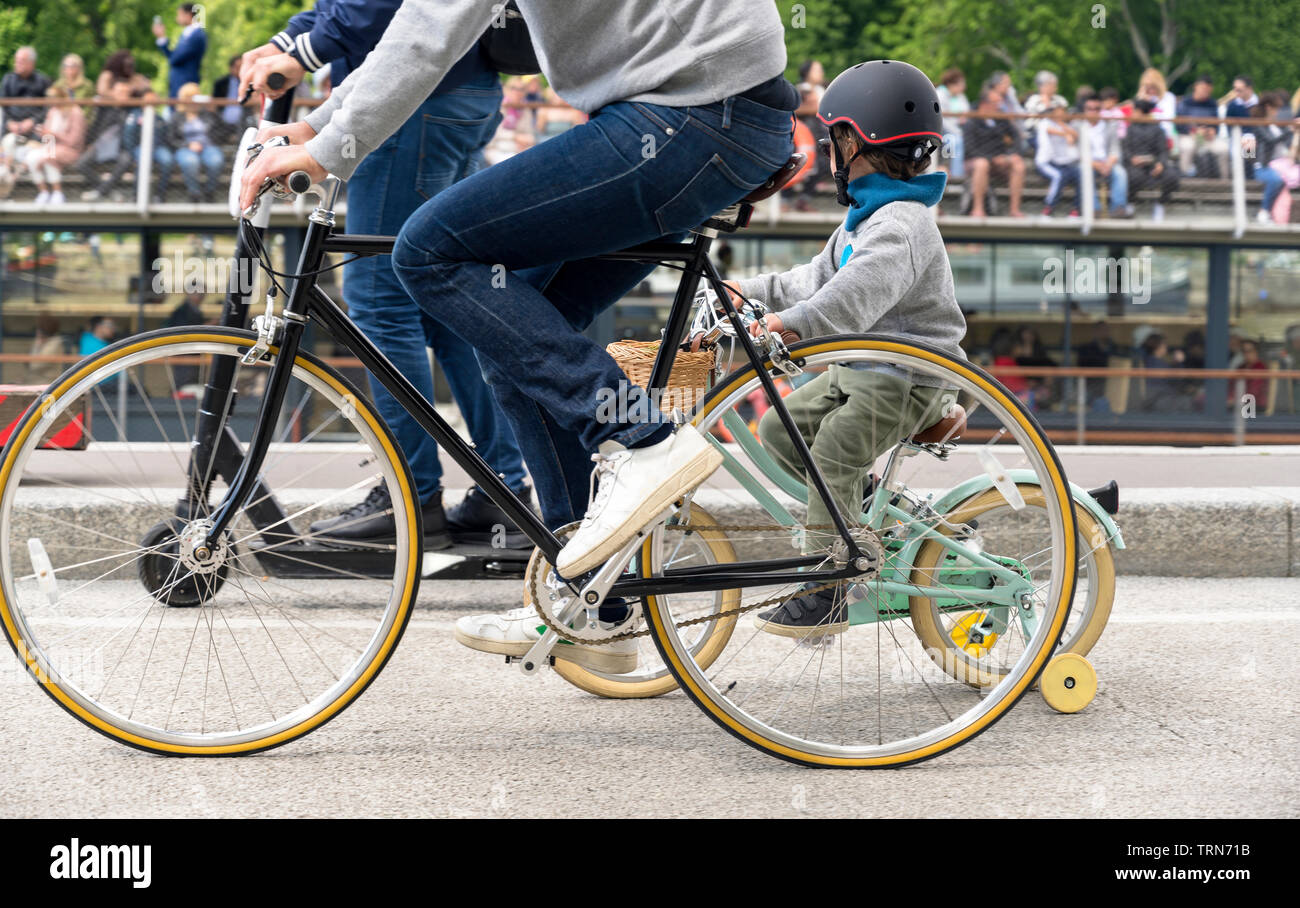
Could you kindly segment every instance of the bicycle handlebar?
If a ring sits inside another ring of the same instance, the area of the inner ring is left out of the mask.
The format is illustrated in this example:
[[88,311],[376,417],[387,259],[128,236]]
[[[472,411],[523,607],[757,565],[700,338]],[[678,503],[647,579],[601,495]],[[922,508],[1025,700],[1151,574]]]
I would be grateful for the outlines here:
[[[278,72],[272,72],[267,76],[266,83],[268,88],[274,91],[278,91],[283,88],[287,80],[285,75]],[[254,87],[250,84],[240,101],[241,106],[248,101],[254,91]]]

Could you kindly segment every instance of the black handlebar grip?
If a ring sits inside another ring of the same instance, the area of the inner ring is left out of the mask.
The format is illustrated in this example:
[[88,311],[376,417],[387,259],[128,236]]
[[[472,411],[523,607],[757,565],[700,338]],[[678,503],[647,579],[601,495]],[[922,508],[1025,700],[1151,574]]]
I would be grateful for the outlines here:
[[286,78],[284,74],[277,72],[272,72],[267,76],[266,85],[272,90],[277,91],[283,88],[286,82]]
[[286,184],[291,191],[297,194],[301,194],[307,192],[312,184],[310,176],[305,171],[295,171],[288,176]]

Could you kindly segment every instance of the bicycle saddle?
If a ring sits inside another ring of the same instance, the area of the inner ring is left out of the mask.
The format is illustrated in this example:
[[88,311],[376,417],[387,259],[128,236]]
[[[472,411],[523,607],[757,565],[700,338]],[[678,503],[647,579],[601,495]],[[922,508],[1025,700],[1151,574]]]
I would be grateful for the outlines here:
[[928,428],[916,434],[911,441],[917,444],[935,444],[956,440],[966,430],[966,412],[962,406],[954,403],[949,415],[943,418]]
[[803,167],[807,156],[802,153],[795,153],[774,173],[761,185],[744,197],[743,202],[753,204],[768,198],[786,186],[800,171]]

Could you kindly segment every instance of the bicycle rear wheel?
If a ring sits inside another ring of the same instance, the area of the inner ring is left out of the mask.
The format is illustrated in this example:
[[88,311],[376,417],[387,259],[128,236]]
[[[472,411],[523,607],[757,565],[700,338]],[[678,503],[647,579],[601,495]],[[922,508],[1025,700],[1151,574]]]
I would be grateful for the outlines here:
[[[1077,508],[1078,575],[1072,609],[1057,646],[1059,652],[1087,656],[1105,629],[1115,597],[1115,568],[1105,528],[1084,508]],[[910,617],[927,653],[940,665],[975,683],[990,684],[996,676],[985,676],[991,671],[997,671],[997,662],[987,659],[988,651],[998,645],[999,634],[984,635],[979,629],[998,620],[993,609],[941,607],[931,597],[916,597]],[[1027,507],[1017,514],[996,488],[984,489],[949,510],[944,519],[956,525],[976,523],[982,546],[1004,554],[1014,554],[1018,560],[1031,566],[1049,553],[1016,551],[1019,540],[1032,540],[1041,535],[1041,527],[1026,533],[1024,524],[1043,520],[1043,494],[1037,487],[1021,485],[1018,492]],[[912,559],[915,580],[923,585],[930,577],[943,577],[945,570],[960,571],[968,568],[935,540],[925,540]],[[1022,631],[1017,627],[1010,627],[1012,634]]]
[[[174,755],[230,755],[267,749],[311,732],[351,703],[377,675],[399,641],[417,593],[421,555],[420,513],[408,469],[385,424],[364,397],[335,371],[304,353],[296,358],[280,422],[262,470],[263,482],[236,516],[212,559],[200,563],[185,541],[220,504],[243,449],[231,440],[224,465],[212,445],[206,458],[190,455],[205,382],[227,371],[236,393],[216,417],[220,427],[248,439],[254,415],[233,407],[234,396],[258,396],[274,360],[241,363],[255,337],[233,329],[189,328],[155,332],[121,342],[72,367],[19,423],[0,460],[0,616],[8,641],[46,692],[77,719],[117,741],[146,750]],[[362,549],[333,548],[311,534],[311,521],[333,516],[381,481],[391,494],[394,531],[391,540]],[[68,450],[62,426],[70,420],[82,428],[77,449]]]
[[[826,424],[813,396],[834,397],[850,379],[835,370],[883,374],[929,390],[902,395],[899,414],[882,411],[880,402],[853,423],[878,453],[874,472],[893,470],[863,501],[837,500],[857,544],[875,563],[851,579],[822,584],[815,592],[833,602],[825,619],[793,630],[770,617],[784,602],[809,593],[798,583],[764,581],[758,574],[790,570],[790,558],[812,556],[814,570],[846,565],[844,546],[833,531],[808,519],[802,486],[773,462],[773,450],[750,435],[733,409],[760,385],[754,369],[742,368],[724,379],[701,404],[692,420],[703,433],[726,423],[737,442],[713,438],[726,463],[694,496],[726,529],[739,561],[754,562],[756,579],[739,589],[738,626],[728,646],[710,665],[700,664],[686,644],[692,595],[647,595],[645,617],[664,661],[687,694],[719,725],[748,744],[785,760],[813,766],[866,768],[898,766],[935,756],[984,732],[1027,691],[1050,657],[1069,613],[1077,565],[1075,517],[1067,483],[1049,441],[1019,401],[982,370],[930,348],[869,335],[808,341],[791,347],[791,358],[804,369],[788,401],[800,432],[812,440]],[[962,575],[945,575],[919,589],[912,581],[911,557],[924,539],[950,540],[945,522],[928,503],[940,491],[986,473],[1006,489],[1005,471],[1025,469],[1045,492],[1031,528],[1038,537],[1022,540],[1016,551],[1042,553],[1030,564],[995,551],[962,550],[975,567]],[[1025,632],[1007,636],[993,651],[999,681],[981,690],[961,681],[932,663],[908,613],[909,594],[970,611],[970,602],[1003,601]],[[960,444],[920,443],[956,402],[964,407],[970,423]],[[665,578],[666,534],[657,531],[641,548],[641,577]],[[873,468],[873,464],[837,462],[814,444],[814,456],[833,467]]]

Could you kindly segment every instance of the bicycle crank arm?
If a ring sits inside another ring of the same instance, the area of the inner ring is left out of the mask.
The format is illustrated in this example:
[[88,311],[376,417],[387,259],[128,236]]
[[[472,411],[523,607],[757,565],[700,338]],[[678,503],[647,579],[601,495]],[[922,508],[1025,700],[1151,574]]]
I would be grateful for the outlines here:
[[[622,575],[623,568],[643,544],[645,537],[670,517],[676,506],[671,506],[644,528],[614,556],[604,563],[595,575],[576,595],[564,600],[555,614],[556,623],[566,627],[584,608],[588,614],[588,621],[594,623],[597,610],[616,580]],[[534,675],[547,662],[552,649],[558,644],[560,637],[553,628],[548,627],[543,635],[522,658],[520,667],[525,675]]]

